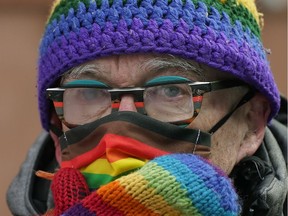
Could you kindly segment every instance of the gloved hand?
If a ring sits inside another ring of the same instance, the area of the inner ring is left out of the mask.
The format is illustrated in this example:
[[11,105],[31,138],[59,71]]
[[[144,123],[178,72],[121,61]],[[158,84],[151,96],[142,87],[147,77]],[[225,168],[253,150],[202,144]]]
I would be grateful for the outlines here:
[[52,188],[55,204],[54,215],[73,216],[80,215],[84,216],[97,215],[113,216],[118,215],[180,215],[227,216],[240,215],[240,207],[238,201],[238,197],[228,177],[219,169],[212,165],[207,161],[199,156],[188,154],[171,154],[156,158],[149,162],[136,172],[120,178],[108,184],[101,187],[96,191],[90,193],[82,175],[78,170],[70,168],[60,169],[55,175],[52,184]]

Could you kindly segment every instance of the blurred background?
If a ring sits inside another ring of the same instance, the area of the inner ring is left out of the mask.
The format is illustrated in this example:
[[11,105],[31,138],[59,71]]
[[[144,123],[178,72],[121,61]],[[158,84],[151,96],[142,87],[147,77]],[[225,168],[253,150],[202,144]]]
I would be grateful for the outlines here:
[[[0,0],[0,43],[1,91],[0,134],[1,139],[0,162],[2,173],[0,179],[0,214],[5,216],[11,215],[6,204],[5,194],[9,184],[18,171],[21,163],[25,159],[27,151],[41,130],[37,108],[36,81],[36,68],[38,47],[41,36],[50,8],[52,0]],[[271,54],[269,58],[276,80],[282,93],[287,96],[287,0],[258,0],[259,7],[260,11],[264,13],[265,22],[263,34],[263,40],[266,48],[271,49]]]

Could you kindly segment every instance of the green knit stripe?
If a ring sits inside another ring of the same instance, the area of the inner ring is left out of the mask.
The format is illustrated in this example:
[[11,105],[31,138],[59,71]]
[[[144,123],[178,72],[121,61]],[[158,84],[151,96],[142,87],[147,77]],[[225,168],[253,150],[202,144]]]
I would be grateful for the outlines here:
[[[219,11],[220,15],[223,12],[227,13],[230,18],[231,23],[235,24],[235,21],[239,20],[242,24],[242,25],[246,30],[246,28],[250,29],[252,33],[258,37],[260,37],[260,28],[256,20],[250,11],[243,5],[237,2],[237,0],[228,0],[224,3],[221,3],[220,0],[202,0],[202,2],[207,5],[208,13],[209,13],[211,7],[213,7]],[[72,8],[76,11],[80,2],[84,3],[87,8],[88,8],[91,0],[61,0],[59,4],[55,8],[52,14],[49,19],[48,24],[54,19],[58,19],[62,14],[67,16],[69,9]],[[101,0],[95,0],[98,8],[100,7],[102,2]],[[198,7],[199,0],[192,0],[196,8]],[[114,0],[108,0],[110,5],[112,5]],[[139,6],[143,0],[137,0]],[[128,0],[123,0],[123,6],[127,1]],[[187,0],[182,0],[184,5]],[[168,0],[169,5],[172,0]]]
[[[171,173],[160,166],[156,163],[152,162],[149,162],[141,169],[137,172],[137,175],[143,176],[147,183],[146,187],[155,189],[155,193],[159,195],[172,207],[179,211],[185,215],[188,215],[192,213],[196,216],[201,216],[197,208],[193,204],[191,199],[189,199],[187,190],[182,187],[181,183],[177,182],[175,176],[171,175]],[[170,195],[173,194],[173,196]]]
[[[66,16],[67,16],[69,9],[72,8],[75,10],[77,10],[79,3],[81,3],[81,2],[85,4],[86,8],[88,8],[90,4],[90,0],[60,0],[59,4],[57,5],[51,15],[48,20],[48,25],[52,20],[56,19],[60,19],[59,18],[62,14]],[[99,5],[101,4],[101,0],[96,0],[97,5]]]
[[[230,18],[230,20],[234,25],[237,20],[240,21],[244,29],[246,28],[250,29],[252,33],[258,37],[260,37],[260,27],[256,20],[250,11],[245,7],[241,4],[240,4],[235,0],[228,0],[224,3],[219,2],[221,1],[211,0],[203,0],[203,2],[211,7],[211,6],[218,10],[220,12],[225,12]],[[200,1],[196,0],[192,0],[195,5]]]

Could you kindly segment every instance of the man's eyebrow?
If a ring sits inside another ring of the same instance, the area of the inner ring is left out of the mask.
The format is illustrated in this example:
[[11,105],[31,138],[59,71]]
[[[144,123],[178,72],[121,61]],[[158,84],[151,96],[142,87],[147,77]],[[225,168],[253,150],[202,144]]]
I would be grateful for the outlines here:
[[93,64],[84,64],[86,65],[81,65],[73,68],[64,73],[61,80],[61,83],[65,82],[65,80],[74,79],[78,79],[82,77],[92,77],[92,78],[96,76],[96,74],[100,74],[105,73],[102,68],[97,65]]
[[140,71],[144,72],[147,71],[151,72],[152,74],[155,73],[155,74],[167,71],[169,69],[179,69],[179,73],[183,74],[189,77],[197,75],[196,76],[199,78],[205,80],[205,72],[204,74],[205,69],[201,67],[202,66],[198,63],[190,60],[185,60],[185,59],[173,56],[170,56],[166,57],[157,57],[149,59],[143,62],[139,65]]
[[[205,77],[204,68],[202,68],[200,64],[191,60],[188,60],[170,55],[168,56],[157,56],[146,60],[138,64],[139,71],[137,72],[144,74],[149,71],[150,74],[160,74],[171,69],[177,69],[176,73],[179,73],[179,75],[184,75],[188,77],[192,77],[195,76],[202,81],[206,81]],[[90,63],[82,65],[73,68],[69,70],[62,75],[61,84],[66,81],[72,79],[78,79],[84,77],[88,77],[90,78],[101,77],[108,72],[100,65]]]

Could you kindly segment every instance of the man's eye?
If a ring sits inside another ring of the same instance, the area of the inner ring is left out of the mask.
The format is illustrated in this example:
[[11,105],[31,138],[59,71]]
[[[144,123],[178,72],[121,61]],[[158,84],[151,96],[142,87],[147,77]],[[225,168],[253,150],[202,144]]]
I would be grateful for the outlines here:
[[144,97],[146,101],[149,100],[156,102],[175,102],[186,99],[187,97],[190,98],[192,93],[191,94],[191,89],[188,85],[184,84],[170,84],[172,85],[167,85],[151,87],[146,90]]
[[83,88],[80,88],[82,89],[68,89],[71,91],[67,91],[66,95],[65,96],[67,102],[75,103],[80,104],[90,104],[101,103],[104,101],[110,100],[110,93],[103,89]]
[[101,89],[100,91],[97,89],[81,89],[79,92],[79,97],[80,95],[82,99],[85,100],[89,101],[93,100],[97,100],[100,96],[101,98]]
[[170,97],[175,97],[180,95],[181,93],[181,89],[179,87],[175,86],[165,86],[167,87],[163,87],[163,91],[165,96]]

